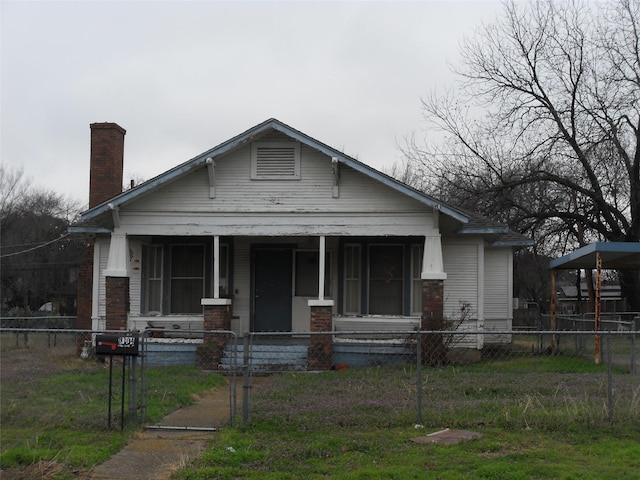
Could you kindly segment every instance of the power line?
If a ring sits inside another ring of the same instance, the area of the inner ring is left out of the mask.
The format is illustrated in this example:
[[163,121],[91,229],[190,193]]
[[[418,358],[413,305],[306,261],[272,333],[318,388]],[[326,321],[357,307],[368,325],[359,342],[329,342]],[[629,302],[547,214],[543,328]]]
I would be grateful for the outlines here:
[[65,233],[65,234],[56,239],[50,241],[42,244],[38,246],[28,249],[8,254],[0,255],[0,258],[4,258],[18,255],[30,252],[46,246],[61,240],[70,235],[70,233]]

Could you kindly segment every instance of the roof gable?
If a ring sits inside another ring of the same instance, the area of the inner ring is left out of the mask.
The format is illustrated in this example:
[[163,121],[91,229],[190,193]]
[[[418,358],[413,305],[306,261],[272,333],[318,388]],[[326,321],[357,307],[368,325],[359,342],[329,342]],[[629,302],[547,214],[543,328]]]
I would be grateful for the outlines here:
[[453,207],[394,179],[387,175],[362,163],[355,159],[314,139],[303,133],[277,120],[272,118],[167,171],[146,182],[113,198],[106,202],[84,212],[81,217],[83,221],[88,221],[101,215],[112,209],[122,206],[157,188],[167,184],[195,170],[206,166],[208,159],[214,160],[259,139],[270,132],[275,131],[283,134],[290,138],[319,151],[335,160],[348,166],[361,173],[451,217],[459,222],[464,224],[469,221],[468,215]]
[[171,169],[82,213],[80,223],[74,230],[79,231],[86,231],[81,225],[94,225],[87,228],[92,231],[109,231],[100,227],[108,217],[116,216],[119,209],[188,175],[213,163],[219,158],[260,141],[280,139],[291,140],[322,153],[333,161],[346,166],[371,180],[379,183],[442,214],[455,225],[457,234],[480,235],[496,246],[506,246],[517,247],[528,246],[533,243],[530,239],[514,232],[509,231],[508,227],[481,216],[450,205],[411,187],[275,119],[271,118]]

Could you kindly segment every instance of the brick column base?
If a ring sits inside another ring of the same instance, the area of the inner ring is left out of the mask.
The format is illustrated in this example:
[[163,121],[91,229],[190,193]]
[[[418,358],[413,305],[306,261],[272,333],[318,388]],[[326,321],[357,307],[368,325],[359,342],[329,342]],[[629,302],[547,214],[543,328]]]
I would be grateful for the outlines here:
[[106,279],[106,330],[127,330],[128,315],[130,307],[129,286],[129,277],[108,277]]
[[[332,335],[312,335],[308,352],[308,370],[329,370],[333,366]],[[311,332],[332,332],[332,306],[311,306],[310,324]]]
[[[205,333],[203,336],[203,344],[197,348],[197,361],[199,366],[205,370],[217,370],[222,359],[225,346],[229,339],[228,335],[224,335],[212,333]],[[204,330],[231,330],[231,305],[227,303],[215,305],[204,305]]]
[[[443,330],[445,324],[444,317],[443,290],[444,290],[444,280],[422,280],[422,305],[421,330],[428,331],[432,331]],[[446,349],[443,335],[433,334],[422,335],[422,353],[423,363],[430,365],[443,365],[446,361]]]

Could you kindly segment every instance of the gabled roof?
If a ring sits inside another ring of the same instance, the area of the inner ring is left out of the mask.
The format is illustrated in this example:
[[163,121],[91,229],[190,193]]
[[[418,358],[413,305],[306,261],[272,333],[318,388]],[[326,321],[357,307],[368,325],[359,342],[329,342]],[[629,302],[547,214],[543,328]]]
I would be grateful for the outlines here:
[[208,158],[215,158],[233,151],[253,141],[269,131],[274,130],[284,134],[311,148],[315,149],[360,172],[372,178],[454,218],[461,223],[469,222],[468,216],[457,209],[433,198],[400,182],[385,174],[376,170],[341,152],[328,146],[285,124],[276,119],[272,118],[181,164],[132,189],[122,193],[115,197],[82,213],[81,221],[86,222],[112,209],[125,205],[130,202],[156,188],[171,182],[178,178],[204,166]]
[[[81,214],[81,224],[87,224],[102,215],[127,204],[157,188],[173,181],[193,171],[205,166],[209,158],[213,159],[229,153],[250,143],[271,131],[277,131],[309,147],[319,151],[345,165],[434,209],[464,225],[459,233],[496,235],[505,238],[504,245],[519,246],[530,245],[522,235],[517,238],[510,238],[508,227],[450,205],[411,187],[323,143],[275,119],[271,118],[201,154],[109,200],[86,211]],[[75,230],[80,231],[79,225]],[[470,228],[465,231],[465,226]]]

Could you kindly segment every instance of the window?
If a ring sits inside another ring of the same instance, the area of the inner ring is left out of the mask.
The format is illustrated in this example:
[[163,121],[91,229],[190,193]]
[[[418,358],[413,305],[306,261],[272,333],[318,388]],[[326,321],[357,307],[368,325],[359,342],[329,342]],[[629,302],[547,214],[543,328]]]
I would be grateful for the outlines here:
[[145,299],[145,312],[157,314],[162,312],[162,288],[163,254],[163,249],[161,245],[152,245],[143,247],[143,255]]
[[346,245],[344,252],[344,303],[344,314],[360,314],[361,282],[361,250],[360,245]]
[[[296,251],[295,258],[295,296],[308,297],[312,297],[317,298],[319,291],[319,252],[315,251]],[[330,297],[330,252],[326,252],[325,263],[325,277],[324,290],[325,296]]]
[[371,245],[369,249],[369,314],[394,315],[403,315],[403,246]]
[[172,245],[171,250],[170,309],[170,313],[202,313],[201,300],[204,295],[204,260],[205,258],[203,245]]
[[422,271],[423,245],[412,245],[411,250],[411,283],[412,287],[411,298],[411,314],[422,314],[422,280],[421,275]]
[[[206,297],[213,297],[214,279],[214,256],[212,239],[202,239],[202,243],[170,243],[143,245],[142,286],[143,312],[149,314],[185,314],[202,313],[201,298]],[[220,243],[219,281],[219,292],[221,296],[229,295],[231,288],[231,274],[229,268],[230,245]]]
[[283,179],[300,179],[300,144],[296,142],[256,142],[252,144],[251,167],[251,178],[256,180]]
[[399,244],[375,243],[362,242],[362,243],[345,244],[343,248],[343,274],[342,313],[346,315],[370,314],[375,315],[420,315],[422,311],[422,244],[407,243]]

